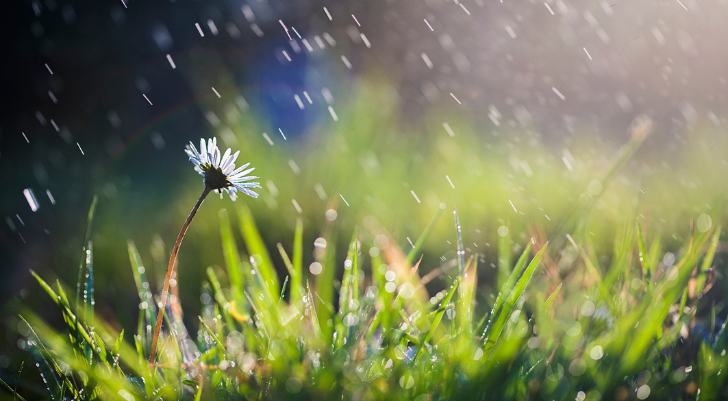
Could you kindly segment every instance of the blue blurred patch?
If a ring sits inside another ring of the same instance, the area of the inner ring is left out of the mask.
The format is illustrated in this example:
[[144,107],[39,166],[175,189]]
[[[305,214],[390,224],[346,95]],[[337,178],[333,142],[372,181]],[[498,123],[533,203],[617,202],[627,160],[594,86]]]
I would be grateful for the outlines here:
[[[298,137],[306,132],[318,122],[322,115],[322,111],[327,111],[326,104],[321,94],[320,83],[311,81],[321,81],[312,77],[321,76],[316,70],[319,66],[309,55],[310,53],[298,42],[301,48],[298,53],[294,52],[291,45],[285,40],[279,40],[271,44],[257,56],[257,62],[254,66],[253,85],[256,89],[257,102],[264,113],[262,119],[267,119],[276,136],[281,134],[276,131],[280,128],[288,138]],[[290,56],[291,62],[284,57],[283,50]],[[304,90],[308,93],[312,103],[305,97]]]

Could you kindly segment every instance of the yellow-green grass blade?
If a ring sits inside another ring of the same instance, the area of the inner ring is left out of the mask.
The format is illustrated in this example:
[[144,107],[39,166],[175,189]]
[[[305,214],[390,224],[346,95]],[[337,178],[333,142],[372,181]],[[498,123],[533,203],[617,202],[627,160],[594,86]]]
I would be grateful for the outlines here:
[[224,257],[232,298],[232,302],[235,302],[237,307],[241,309],[244,298],[243,295],[243,276],[240,268],[241,264],[241,259],[233,233],[227,210],[221,209],[218,214],[220,223],[220,231]]
[[662,325],[668,315],[670,307],[676,302],[685,289],[693,271],[699,260],[701,250],[709,238],[709,234],[704,234],[690,240],[693,244],[685,255],[671,268],[676,270],[667,273],[665,279],[641,300],[642,305],[638,310],[643,312],[636,315],[632,314],[632,319],[621,318],[619,330],[630,330],[626,325],[632,323],[632,327],[638,321],[640,322],[633,335],[629,336],[629,340],[618,340],[615,344],[618,350],[620,346],[624,346],[621,371],[625,373],[632,372],[640,365],[644,358],[644,352],[653,339],[658,327]]
[[407,265],[411,265],[414,260],[422,247],[424,243],[431,233],[436,225],[445,209],[444,205],[441,205],[438,209],[433,217],[425,229],[420,235],[415,242],[413,248],[407,253],[406,259]]
[[503,330],[508,319],[511,315],[515,307],[518,300],[524,293],[530,281],[540,265],[541,258],[549,243],[546,243],[534,257],[520,278],[511,291],[501,310],[497,312],[497,316],[492,328],[485,339],[484,354],[486,361],[490,351],[496,344],[500,338]]
[[452,284],[447,294],[443,299],[439,306],[435,315],[422,342],[418,348],[414,358],[415,363],[422,353],[426,344],[430,341],[436,330],[446,310],[450,307],[450,303],[459,285],[462,278],[462,273],[460,273]]
[[700,294],[703,290],[705,286],[707,277],[707,271],[711,268],[718,245],[720,237],[721,232],[721,228],[720,226],[716,228],[711,239],[707,252],[704,257],[697,277],[695,290],[695,294]]
[[457,307],[456,315],[459,327],[462,333],[468,337],[472,336],[473,324],[473,305],[475,298],[475,293],[477,286],[477,255],[472,255],[467,264],[468,269],[464,271],[463,278],[459,287],[460,298]]
[[650,262],[649,256],[646,250],[642,228],[640,223],[637,221],[638,240],[639,252],[639,260],[641,264],[643,277],[644,277],[649,279],[649,275],[652,270]]
[[141,313],[143,313],[145,318],[146,324],[153,324],[150,322],[154,322],[156,309],[156,304],[153,299],[153,295],[150,291],[150,286],[146,277],[146,269],[144,266],[138,251],[133,241],[128,239],[127,244],[127,248],[135,282],[142,307]]
[[505,282],[503,283],[494,303],[489,315],[489,319],[483,334],[483,338],[486,338],[491,331],[492,325],[502,306],[518,280],[526,266],[527,259],[532,247],[532,242],[529,241],[528,245],[522,254]]
[[332,341],[334,310],[334,283],[336,268],[335,262],[336,246],[334,237],[327,238],[327,244],[326,248],[318,261],[322,266],[322,272],[315,277],[315,291],[310,291],[313,295],[311,302],[316,308],[316,312],[323,335],[328,341]]
[[257,227],[251,211],[243,202],[238,202],[238,213],[240,221],[240,229],[249,254],[254,259],[256,254],[261,260],[257,267],[260,271],[263,280],[266,284],[265,288],[269,293],[270,298],[274,299],[277,294],[280,293],[280,287],[278,277],[268,251]]
[[291,273],[291,304],[296,305],[300,302],[305,291],[302,282],[302,271],[303,249],[303,220],[299,217],[296,222],[296,225],[294,237],[293,258],[293,266],[292,270],[295,274]]
[[76,329],[81,336],[87,343],[92,343],[92,341],[85,329],[81,325],[77,324],[77,317],[71,312],[66,300],[64,303],[64,297],[58,296],[52,288],[39,276],[35,272],[31,270],[31,273],[41,286],[61,309],[65,316],[67,324],[71,333],[74,333]]
[[546,310],[551,309],[552,306],[554,301],[558,295],[562,287],[563,283],[563,282],[558,285],[558,286],[549,296],[545,302],[545,306]]

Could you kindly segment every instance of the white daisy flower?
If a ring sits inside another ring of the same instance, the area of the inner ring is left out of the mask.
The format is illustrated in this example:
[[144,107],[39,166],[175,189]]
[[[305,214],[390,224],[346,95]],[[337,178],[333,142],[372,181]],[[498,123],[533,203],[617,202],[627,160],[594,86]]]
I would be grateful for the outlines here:
[[157,356],[157,345],[163,319],[172,273],[174,269],[181,244],[187,230],[203,201],[211,191],[217,191],[222,198],[223,191],[227,192],[234,201],[237,197],[236,191],[240,191],[256,199],[259,195],[249,188],[261,188],[259,182],[249,182],[259,177],[247,175],[255,169],[249,168],[250,162],[236,168],[234,164],[240,152],[232,153],[228,148],[222,157],[216,143],[216,138],[211,138],[206,142],[201,138],[199,153],[191,142],[184,150],[195,165],[195,170],[204,177],[205,188],[184,223],[172,250],[162,291],[149,360],[150,365],[155,363]]
[[202,138],[200,142],[200,153],[191,142],[186,147],[185,151],[191,160],[195,165],[195,170],[200,174],[204,176],[204,183],[209,189],[218,192],[222,198],[223,191],[227,192],[234,201],[237,197],[236,190],[254,198],[258,198],[258,194],[249,188],[261,188],[259,182],[248,182],[259,177],[255,176],[248,176],[255,168],[248,168],[250,162],[235,168],[235,162],[240,152],[238,151],[231,155],[231,149],[227,149],[222,157],[216,143],[216,138],[213,137],[206,142]]

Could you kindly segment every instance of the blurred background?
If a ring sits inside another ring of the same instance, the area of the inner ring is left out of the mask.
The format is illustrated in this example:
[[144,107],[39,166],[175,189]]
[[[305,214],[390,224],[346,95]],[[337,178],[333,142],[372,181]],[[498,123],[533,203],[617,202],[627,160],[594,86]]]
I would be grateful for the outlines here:
[[[357,225],[377,221],[406,250],[443,204],[459,209],[467,252],[480,254],[480,285],[489,289],[498,262],[495,249],[499,236],[510,236],[514,254],[533,236],[569,232],[567,217],[582,201],[594,206],[585,213],[594,242],[608,257],[616,231],[628,224],[634,207],[649,237],[661,236],[664,246],[677,248],[689,235],[690,219],[705,214],[721,221],[728,169],[726,83],[728,68],[728,2],[721,0],[624,1],[428,0],[311,1],[243,0],[20,0],[1,4],[2,52],[0,82],[0,329],[0,368],[9,368],[17,349],[17,313],[23,306],[41,310],[49,305],[28,270],[75,286],[86,229],[86,216],[94,195],[99,199],[92,231],[98,312],[120,327],[135,323],[139,303],[127,251],[127,239],[136,242],[153,284],[159,286],[173,240],[204,185],[183,152],[186,143],[215,135],[222,148],[242,151],[239,160],[252,162],[262,186],[259,199],[241,199],[251,208],[271,251],[279,242],[290,250],[296,217],[304,217],[305,266],[313,261],[313,241],[332,225],[343,243]],[[235,203],[210,196],[192,225],[180,252],[179,286],[186,319],[196,316],[205,266],[223,264],[217,211],[227,207],[235,217]],[[431,271],[455,257],[454,228],[448,212],[424,247],[423,272]],[[655,128],[647,139],[633,136],[629,127],[640,114],[651,117]],[[620,149],[635,153],[614,177],[608,173],[621,156]],[[283,262],[272,252],[282,276]],[[718,288],[726,287],[720,271]]]

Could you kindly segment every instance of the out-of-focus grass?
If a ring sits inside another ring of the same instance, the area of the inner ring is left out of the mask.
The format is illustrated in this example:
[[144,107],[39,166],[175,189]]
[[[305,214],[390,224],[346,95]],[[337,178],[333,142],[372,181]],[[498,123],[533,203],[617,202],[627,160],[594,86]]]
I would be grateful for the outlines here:
[[[90,273],[82,275],[78,293],[85,302],[68,302],[70,291],[60,283],[39,282],[61,314],[66,327],[48,325],[30,309],[20,313],[28,323],[26,347],[33,355],[54,399],[236,398],[415,399],[644,399],[718,399],[725,398],[726,332],[720,318],[722,303],[707,304],[702,296],[715,282],[714,260],[720,241],[726,166],[719,151],[725,141],[706,129],[684,141],[675,155],[639,150],[643,141],[666,140],[658,126],[650,138],[635,129],[609,145],[587,137],[558,149],[543,143],[536,132],[517,125],[479,133],[454,114],[422,122],[415,136],[397,121],[396,99],[387,85],[363,84],[347,108],[337,111],[340,120],[309,138],[269,145],[260,135],[262,130],[248,114],[238,113],[218,137],[229,146],[242,148],[241,158],[252,161],[264,187],[259,200],[236,204],[210,199],[203,206],[188,235],[180,257],[178,291],[173,290],[156,366],[147,365],[157,290],[147,277],[162,274],[144,266],[164,265],[164,245],[140,252],[131,240],[123,257],[98,251],[117,239],[108,209],[98,217],[95,230],[105,246],[87,246],[82,271],[132,268],[140,305],[136,327],[117,327],[128,318],[96,313],[90,295],[95,282],[95,299],[104,299],[104,290]],[[199,189],[199,177],[190,171],[189,193],[173,203],[165,218],[182,221]],[[199,320],[182,312],[199,310]]]
[[[682,139],[674,136],[671,127],[656,126],[645,144],[608,182],[602,182],[622,147],[629,148],[630,129],[597,137],[575,132],[557,144],[543,140],[532,127],[523,127],[516,123],[478,129],[456,110],[427,113],[428,119],[415,124],[400,122],[398,98],[390,85],[376,80],[359,82],[354,98],[335,102],[339,121],[322,124],[306,136],[285,141],[248,112],[239,110],[232,95],[229,101],[204,103],[201,107],[215,113],[223,123],[210,131],[225,145],[241,150],[241,160],[251,161],[263,186],[260,200],[247,203],[258,222],[265,228],[261,234],[268,246],[292,241],[297,218],[305,223],[304,243],[310,246],[326,229],[325,210],[336,209],[337,243],[344,243],[356,225],[371,216],[384,226],[402,248],[408,248],[425,227],[441,203],[460,208],[466,251],[483,254],[481,269],[508,262],[535,233],[563,236],[562,222],[580,202],[588,206],[574,216],[589,224],[589,233],[600,256],[611,254],[611,240],[624,227],[625,213],[638,200],[637,213],[647,238],[660,238],[666,246],[677,247],[686,239],[685,230],[691,217],[720,210],[726,187],[721,180],[728,172],[722,149],[728,148],[726,137],[708,127],[699,127]],[[108,273],[120,270],[126,249],[120,245],[129,238],[143,242],[139,249],[154,269],[165,266],[164,248],[168,247],[198,194],[201,177],[184,170],[171,179],[173,188],[149,188],[145,191],[172,192],[168,204],[139,205],[132,210],[126,200],[140,197],[118,185],[116,197],[101,204],[96,234],[96,248],[104,250],[97,268]],[[218,208],[235,208],[229,200],[210,199],[191,228],[180,266],[180,281],[195,286],[205,275],[198,265],[224,265],[225,261],[219,250]],[[452,249],[452,232],[443,225],[437,225],[424,249],[425,271],[438,267],[438,258]],[[281,260],[273,259],[280,277],[287,271]],[[500,226],[508,227],[508,235],[499,241],[497,233]],[[502,262],[497,258],[498,248],[512,247],[512,253],[501,252]],[[309,250],[303,256],[305,267],[314,260]],[[268,132],[276,145],[270,147],[261,132]],[[489,273],[483,277],[492,288],[497,288]],[[447,122],[454,137],[442,125]],[[119,216],[135,216],[121,222]],[[301,207],[300,215],[292,200]],[[186,158],[180,149],[178,158]]]

